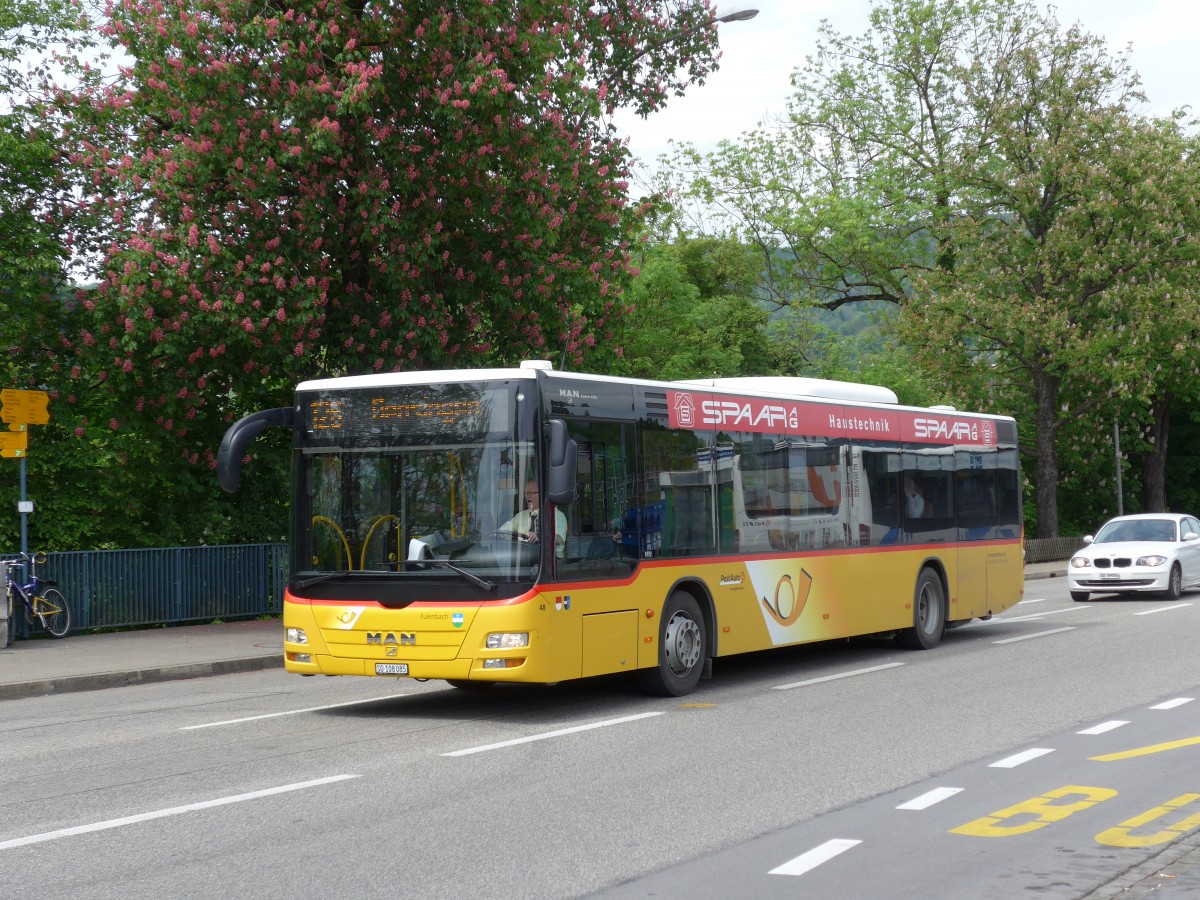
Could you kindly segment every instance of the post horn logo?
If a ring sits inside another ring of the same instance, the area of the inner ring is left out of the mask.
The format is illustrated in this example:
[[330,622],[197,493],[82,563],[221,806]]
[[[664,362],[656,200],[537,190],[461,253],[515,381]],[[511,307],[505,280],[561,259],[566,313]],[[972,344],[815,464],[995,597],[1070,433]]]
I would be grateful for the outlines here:
[[801,569],[799,577],[799,590],[791,575],[785,574],[779,579],[775,588],[773,604],[764,594],[762,604],[769,614],[782,626],[789,626],[797,621],[804,608],[811,589],[812,577],[806,570]]

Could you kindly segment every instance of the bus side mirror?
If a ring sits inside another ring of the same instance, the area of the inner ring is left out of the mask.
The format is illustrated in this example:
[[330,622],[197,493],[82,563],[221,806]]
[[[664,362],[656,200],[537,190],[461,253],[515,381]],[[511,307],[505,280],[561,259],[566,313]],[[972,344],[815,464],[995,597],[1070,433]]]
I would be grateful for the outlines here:
[[239,420],[230,427],[222,439],[217,456],[217,471],[219,483],[222,489],[229,493],[235,492],[239,485],[243,459],[249,444],[267,427],[293,427],[294,412],[292,407],[282,407],[253,413]]
[[566,422],[560,419],[551,419],[546,422],[548,441],[547,499],[557,506],[567,506],[574,502],[576,489],[577,446],[575,441],[568,437]]

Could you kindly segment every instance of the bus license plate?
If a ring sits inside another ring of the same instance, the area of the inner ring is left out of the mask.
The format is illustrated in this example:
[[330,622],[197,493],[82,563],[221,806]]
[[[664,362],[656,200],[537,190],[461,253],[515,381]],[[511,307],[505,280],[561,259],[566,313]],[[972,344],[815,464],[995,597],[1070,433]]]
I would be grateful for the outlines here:
[[408,675],[408,664],[404,663],[391,664],[387,663],[376,663],[375,672],[378,675]]

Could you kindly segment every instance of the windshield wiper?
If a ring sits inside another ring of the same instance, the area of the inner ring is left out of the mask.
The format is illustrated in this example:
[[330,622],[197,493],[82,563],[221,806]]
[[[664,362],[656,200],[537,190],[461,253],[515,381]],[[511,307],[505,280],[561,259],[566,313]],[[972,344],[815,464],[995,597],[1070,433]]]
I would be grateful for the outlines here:
[[328,581],[337,578],[351,576],[355,573],[349,570],[341,570],[322,574],[293,583],[296,588],[304,588]]
[[426,565],[432,565],[445,567],[450,569],[481,589],[488,590],[494,590],[495,583],[482,578],[467,570],[447,560],[428,559],[418,561]]
[[[495,583],[482,578],[446,560],[426,559],[415,561],[406,561],[424,566],[438,566],[448,568],[479,588],[490,591],[495,589]],[[339,570],[318,575],[302,580],[294,582],[294,588],[301,589],[312,586],[338,578],[348,577],[352,578],[365,575],[375,576],[386,573],[376,570]]]

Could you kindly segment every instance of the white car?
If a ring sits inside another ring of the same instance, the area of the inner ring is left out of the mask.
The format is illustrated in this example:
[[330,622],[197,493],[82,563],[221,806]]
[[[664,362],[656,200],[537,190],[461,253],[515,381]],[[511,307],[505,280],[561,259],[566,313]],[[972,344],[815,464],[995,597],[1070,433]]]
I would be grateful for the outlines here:
[[1190,515],[1162,513],[1121,516],[1108,521],[1095,536],[1084,536],[1085,546],[1069,560],[1067,575],[1072,600],[1085,602],[1091,594],[1146,592],[1162,594],[1169,600],[1177,600],[1183,590],[1200,585],[1200,521]]

